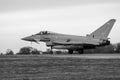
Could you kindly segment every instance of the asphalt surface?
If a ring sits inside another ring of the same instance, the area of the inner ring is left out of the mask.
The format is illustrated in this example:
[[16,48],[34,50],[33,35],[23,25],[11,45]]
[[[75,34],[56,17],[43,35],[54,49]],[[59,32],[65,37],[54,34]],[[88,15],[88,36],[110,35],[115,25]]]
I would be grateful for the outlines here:
[[[53,57],[56,58],[54,57],[63,58],[74,58],[87,59],[120,59],[120,54],[119,53],[107,54],[103,53],[101,54],[49,54],[35,55],[16,55],[12,56],[14,55],[10,55],[7,57],[6,55],[0,56],[0,59],[10,59],[8,58],[13,59],[17,59],[15,58],[20,59],[26,59],[31,57],[32,58],[46,57],[51,57],[49,58]],[[20,58],[20,56],[21,56],[21,57]]]
[[67,58],[79,58],[92,59],[117,59],[115,58],[120,59],[120,54],[115,53],[113,54],[76,54],[68,55],[70,54],[64,55],[65,54],[57,55],[58,54],[50,55],[41,55],[43,56],[54,57],[58,57],[61,58],[59,57],[64,58],[62,57]]

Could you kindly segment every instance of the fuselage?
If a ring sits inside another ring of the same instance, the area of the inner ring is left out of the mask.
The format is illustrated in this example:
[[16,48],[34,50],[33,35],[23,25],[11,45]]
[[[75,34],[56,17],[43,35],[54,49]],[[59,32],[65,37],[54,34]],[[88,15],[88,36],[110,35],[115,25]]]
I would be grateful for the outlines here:
[[[55,33],[51,32],[52,33],[48,32],[50,33],[43,34],[39,33],[31,36],[26,37],[22,40],[37,42],[38,41],[45,42],[48,47],[51,46],[56,49],[75,49],[73,50],[84,48],[84,49],[88,49],[95,48],[97,46],[101,46],[103,43],[103,41],[98,39],[92,38],[88,36],[83,36],[69,35],[65,34]],[[60,44],[59,42],[63,43],[64,44]],[[81,44],[78,44],[76,43],[80,43]],[[85,43],[86,44],[83,44],[81,43]]]

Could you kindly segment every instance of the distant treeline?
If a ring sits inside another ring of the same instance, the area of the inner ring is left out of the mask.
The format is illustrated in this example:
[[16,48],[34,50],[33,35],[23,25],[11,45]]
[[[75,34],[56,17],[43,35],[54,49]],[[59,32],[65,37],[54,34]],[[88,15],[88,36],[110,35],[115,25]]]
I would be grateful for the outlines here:
[[[120,53],[120,43],[115,44],[113,46],[113,44],[105,46],[95,48],[95,49],[84,50],[84,53]],[[33,55],[46,54],[50,54],[50,49],[49,49],[45,52],[40,51],[32,47],[22,47],[17,54],[16,52],[15,54],[18,55]],[[6,55],[14,55],[14,54],[14,52],[10,49],[7,49],[7,50],[5,54]],[[59,54],[64,54],[68,52],[66,51],[54,51],[54,53]],[[0,53],[1,55],[5,55],[2,53]]]
[[39,51],[36,49],[32,47],[25,47],[21,48],[19,52],[15,54],[20,55],[37,55],[41,54],[41,51]]
[[94,49],[85,50],[84,53],[120,53],[120,44],[116,45],[110,45],[99,47],[98,47]]

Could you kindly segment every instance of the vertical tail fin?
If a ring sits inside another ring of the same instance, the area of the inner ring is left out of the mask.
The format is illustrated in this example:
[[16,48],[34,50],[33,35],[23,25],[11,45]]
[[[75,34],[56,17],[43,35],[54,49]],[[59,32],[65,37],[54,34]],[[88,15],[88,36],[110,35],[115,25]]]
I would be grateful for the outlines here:
[[88,36],[93,38],[100,39],[107,39],[108,36],[116,20],[114,19],[112,19],[107,22],[102,26],[93,32],[89,35]]

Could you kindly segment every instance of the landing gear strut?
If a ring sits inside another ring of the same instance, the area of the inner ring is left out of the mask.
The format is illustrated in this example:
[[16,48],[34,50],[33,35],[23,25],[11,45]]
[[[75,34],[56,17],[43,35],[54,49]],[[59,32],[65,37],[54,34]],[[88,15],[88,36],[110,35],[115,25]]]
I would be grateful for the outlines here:
[[51,48],[50,54],[53,54],[53,49],[52,51],[53,47],[52,45]]

